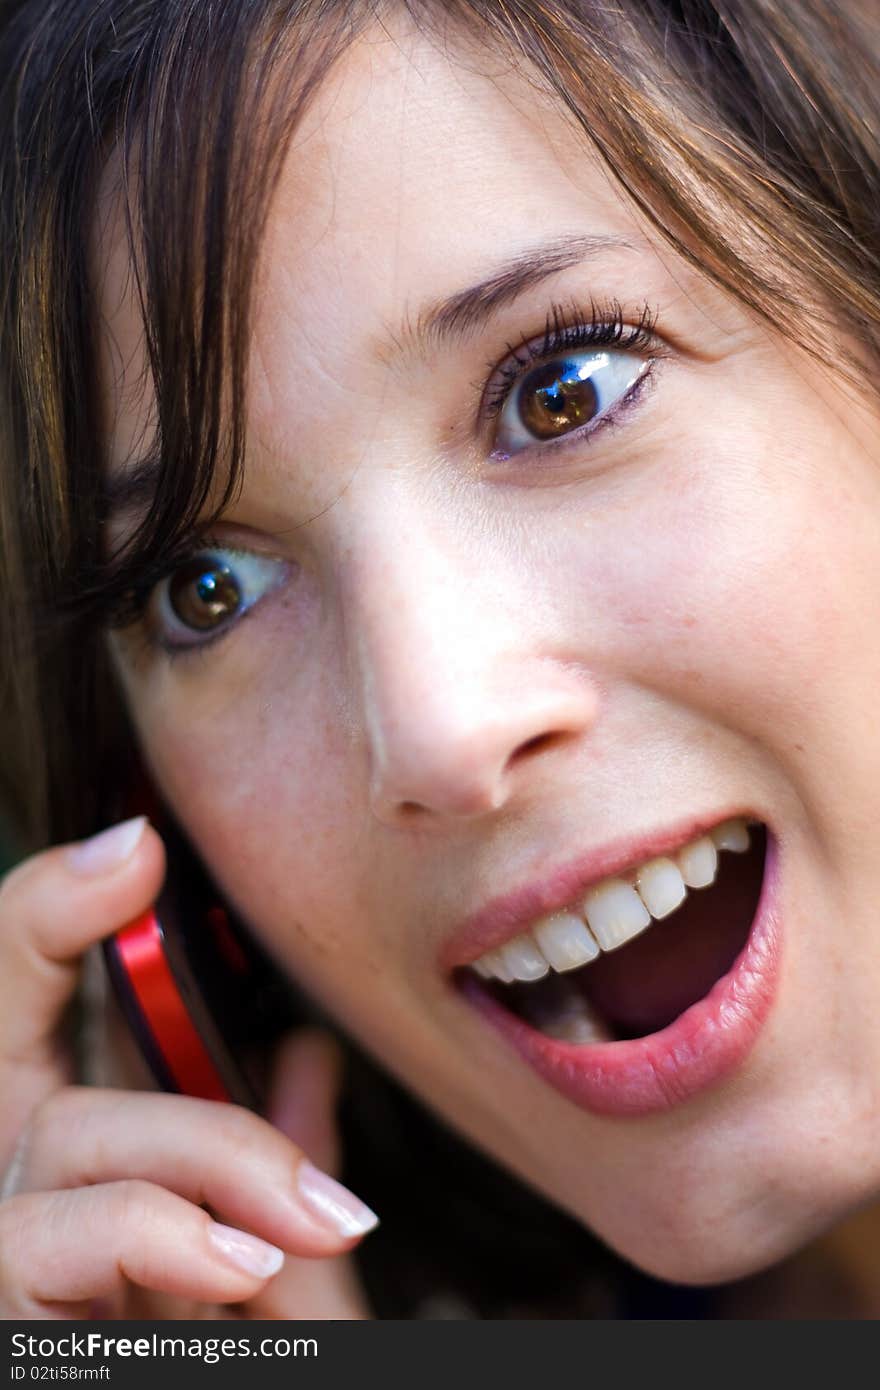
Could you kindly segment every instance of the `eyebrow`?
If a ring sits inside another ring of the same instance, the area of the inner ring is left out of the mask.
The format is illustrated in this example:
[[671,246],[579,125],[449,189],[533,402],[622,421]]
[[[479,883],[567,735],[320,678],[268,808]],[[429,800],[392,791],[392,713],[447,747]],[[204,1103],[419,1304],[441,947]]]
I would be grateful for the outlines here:
[[421,356],[464,338],[489,321],[494,314],[528,290],[553,275],[574,265],[591,261],[611,251],[636,249],[623,238],[612,236],[569,235],[542,242],[519,253],[476,284],[424,306],[414,320],[407,314],[398,332],[387,331],[386,338],[375,342],[376,355],[386,363],[396,356]]
[[127,467],[110,471],[102,483],[101,493],[100,516],[105,524],[115,521],[122,517],[146,512],[155,492],[162,463],[159,447],[153,447]]
[[[396,357],[421,357],[465,338],[525,292],[563,270],[596,259],[609,252],[635,249],[630,242],[617,236],[569,235],[544,241],[517,254],[471,286],[423,306],[414,320],[406,313],[398,331],[386,330],[385,336],[372,342],[375,356],[389,366]],[[154,493],[161,466],[159,450],[151,450],[124,469],[112,471],[103,486],[102,515],[108,521],[145,511]]]

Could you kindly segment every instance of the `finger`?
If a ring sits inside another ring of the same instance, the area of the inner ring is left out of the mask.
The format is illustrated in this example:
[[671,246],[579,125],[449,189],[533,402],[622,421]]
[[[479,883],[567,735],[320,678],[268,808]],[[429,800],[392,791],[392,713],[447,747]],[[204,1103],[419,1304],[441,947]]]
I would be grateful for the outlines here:
[[216,1224],[206,1213],[174,1194],[142,1182],[126,1182],[72,1191],[16,1197],[0,1206],[0,1309],[5,1317],[71,1316],[71,1305],[84,1316],[92,1299],[118,1297],[129,1284],[202,1302],[231,1303],[251,1298],[281,1267],[284,1253],[248,1234]]
[[10,1147],[36,1104],[69,1078],[71,1063],[61,1044],[61,1021],[78,981],[82,954],[93,944],[144,911],[158,894],[164,871],[164,850],[160,837],[140,817],[81,844],[54,848],[24,861],[0,883],[0,1093],[4,1098],[0,1117],[0,1169],[5,1164]]
[[267,1114],[270,1122],[303,1150],[316,1165],[326,1172],[337,1175],[340,1167],[340,1145],[335,1113],[340,1091],[344,1061],[342,1049],[328,1032],[316,1029],[304,1029],[285,1038],[278,1048],[270,1087]]
[[141,816],[80,844],[56,847],[34,856],[11,871],[0,886],[0,1060],[24,1065],[44,1060],[46,1045],[53,1037],[61,1016],[75,988],[81,959],[88,948],[148,908],[160,889],[164,870],[164,852],[161,839]]
[[136,1178],[165,1187],[194,1203],[207,1205],[225,1221],[247,1228],[292,1253],[313,1257],[346,1251],[377,1222],[374,1214],[349,1191],[312,1166],[299,1149],[266,1120],[241,1107],[179,1096],[70,1087],[51,1096],[36,1112],[21,1139],[14,1163],[16,1193],[42,1191]]

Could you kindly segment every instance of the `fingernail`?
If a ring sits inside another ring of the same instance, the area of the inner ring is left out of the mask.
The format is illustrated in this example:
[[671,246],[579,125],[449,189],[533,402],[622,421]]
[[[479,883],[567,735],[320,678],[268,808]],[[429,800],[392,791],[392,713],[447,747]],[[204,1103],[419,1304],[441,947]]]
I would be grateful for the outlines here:
[[267,1278],[279,1272],[285,1258],[282,1250],[258,1238],[234,1228],[217,1223],[210,1223],[209,1237],[214,1246],[232,1263],[246,1272],[260,1278]]
[[308,1210],[335,1233],[346,1237],[359,1236],[374,1228],[380,1220],[373,1211],[345,1187],[310,1163],[306,1158],[300,1162],[298,1173],[298,1186],[300,1194]]
[[119,867],[134,851],[142,835],[148,819],[144,816],[140,816],[121,823],[69,848],[67,852],[67,865],[75,874],[88,877],[101,875]]

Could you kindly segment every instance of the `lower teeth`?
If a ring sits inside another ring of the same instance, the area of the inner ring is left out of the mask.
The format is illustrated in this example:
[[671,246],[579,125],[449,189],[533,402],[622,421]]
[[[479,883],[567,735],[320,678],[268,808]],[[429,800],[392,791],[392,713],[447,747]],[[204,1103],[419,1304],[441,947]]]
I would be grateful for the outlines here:
[[541,1031],[555,1040],[563,1041],[573,1044],[592,1044],[611,1041],[613,1036],[598,1018],[589,1016],[586,1011],[580,1014],[562,1015],[544,1024]]
[[539,994],[526,986],[519,1000],[523,1017],[537,1029],[553,1039],[574,1044],[593,1044],[612,1040],[613,1035],[599,1015],[577,989],[572,980],[559,976],[544,981]]

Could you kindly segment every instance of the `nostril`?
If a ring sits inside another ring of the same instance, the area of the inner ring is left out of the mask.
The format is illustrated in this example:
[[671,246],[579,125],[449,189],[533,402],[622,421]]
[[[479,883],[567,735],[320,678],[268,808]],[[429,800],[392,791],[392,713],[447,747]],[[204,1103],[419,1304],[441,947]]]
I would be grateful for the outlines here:
[[397,756],[375,769],[371,790],[372,809],[378,818],[401,827],[420,829],[439,817],[478,817],[500,810],[514,790],[521,759],[532,758],[569,741],[575,731],[552,725],[547,719],[543,731],[525,738],[518,745],[509,726],[494,723],[489,729],[459,730],[460,737],[426,751],[423,745],[414,741],[392,750]]
[[514,752],[511,762],[521,757],[544,751],[562,738],[563,734],[553,733],[546,733],[535,736],[525,742]]

